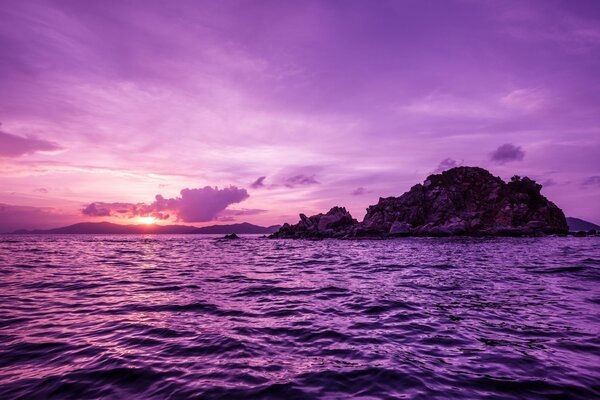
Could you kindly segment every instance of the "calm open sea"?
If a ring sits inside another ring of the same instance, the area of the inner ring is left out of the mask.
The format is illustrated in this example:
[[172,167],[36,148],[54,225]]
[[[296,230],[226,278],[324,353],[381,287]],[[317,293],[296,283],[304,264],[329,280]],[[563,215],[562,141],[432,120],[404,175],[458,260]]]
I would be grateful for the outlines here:
[[600,398],[600,237],[402,239],[385,241],[283,241],[249,236],[233,242],[205,236],[83,235],[28,236],[0,235],[0,399],[23,398],[199,398],[206,399],[401,398],[438,399],[467,398],[587,399]]

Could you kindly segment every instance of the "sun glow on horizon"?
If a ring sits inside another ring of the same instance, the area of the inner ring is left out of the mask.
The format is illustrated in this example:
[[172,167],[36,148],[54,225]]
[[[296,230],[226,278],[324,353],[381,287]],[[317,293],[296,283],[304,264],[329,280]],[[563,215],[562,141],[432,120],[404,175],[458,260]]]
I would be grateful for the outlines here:
[[141,224],[149,225],[157,223],[156,222],[156,218],[148,216],[149,217],[139,217],[139,220]]

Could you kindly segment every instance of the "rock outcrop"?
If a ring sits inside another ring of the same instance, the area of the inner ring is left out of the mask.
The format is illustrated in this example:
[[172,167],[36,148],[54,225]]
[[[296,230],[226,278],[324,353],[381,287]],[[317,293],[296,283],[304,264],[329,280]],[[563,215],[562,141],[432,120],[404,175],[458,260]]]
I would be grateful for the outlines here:
[[564,234],[569,231],[563,212],[541,194],[541,186],[531,179],[515,176],[507,183],[482,168],[472,167],[457,167],[439,174],[429,176],[423,184],[418,184],[399,197],[380,198],[378,204],[368,207],[363,221],[359,223],[344,208],[334,207],[326,214],[319,214],[309,218],[301,214],[301,221],[295,225],[286,224],[270,237],[279,238],[350,238],[373,237],[381,238],[403,236],[446,236],[461,235],[484,236],[515,236],[549,234]]
[[273,238],[308,238],[312,239],[329,238],[342,238],[351,236],[355,227],[358,223],[344,207],[333,207],[330,211],[325,214],[321,213],[310,217],[300,213],[300,222],[295,225],[291,225],[286,223],[275,233],[269,236]]

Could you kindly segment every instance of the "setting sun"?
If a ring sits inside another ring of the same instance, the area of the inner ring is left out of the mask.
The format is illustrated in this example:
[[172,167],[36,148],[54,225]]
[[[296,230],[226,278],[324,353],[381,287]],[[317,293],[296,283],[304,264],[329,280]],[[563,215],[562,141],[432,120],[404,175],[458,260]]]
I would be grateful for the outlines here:
[[140,217],[139,219],[140,223],[145,224],[154,224],[156,223],[156,219],[153,217]]

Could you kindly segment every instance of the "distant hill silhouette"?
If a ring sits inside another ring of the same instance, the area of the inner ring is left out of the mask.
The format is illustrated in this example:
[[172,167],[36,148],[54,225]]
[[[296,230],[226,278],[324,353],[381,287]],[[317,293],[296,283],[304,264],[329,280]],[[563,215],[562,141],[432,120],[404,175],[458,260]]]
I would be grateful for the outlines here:
[[215,225],[198,228],[198,227],[182,225],[148,225],[144,224],[136,225],[123,225],[106,222],[85,222],[58,228],[45,230],[19,230],[12,233],[17,234],[229,234],[233,233],[240,234],[269,234],[279,230],[279,225],[264,227],[248,223],[244,223],[225,225]]
[[590,222],[577,218],[571,217],[567,217],[566,219],[569,227],[569,231],[573,232],[584,231],[595,230],[600,231],[600,226]]

